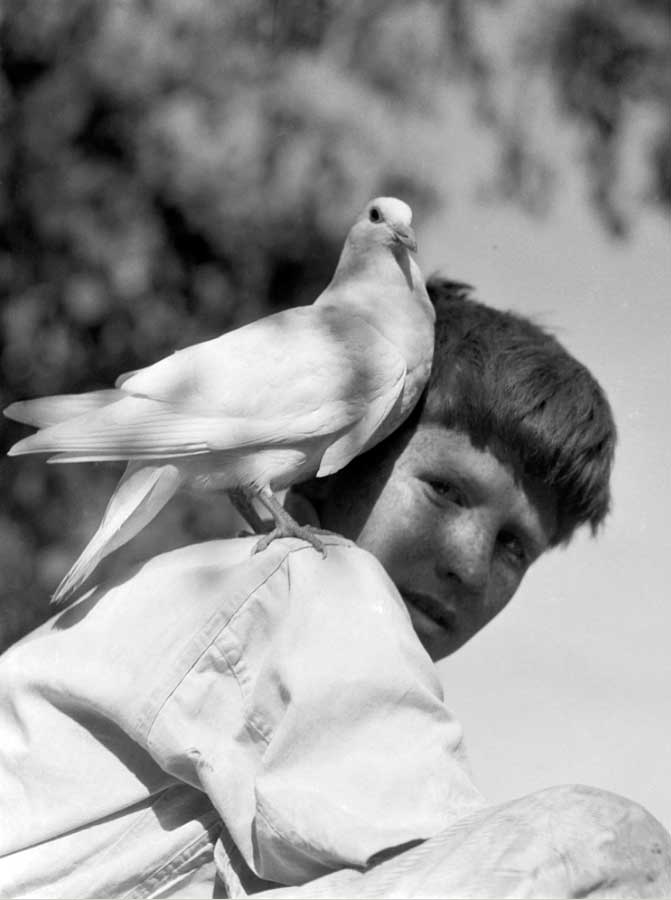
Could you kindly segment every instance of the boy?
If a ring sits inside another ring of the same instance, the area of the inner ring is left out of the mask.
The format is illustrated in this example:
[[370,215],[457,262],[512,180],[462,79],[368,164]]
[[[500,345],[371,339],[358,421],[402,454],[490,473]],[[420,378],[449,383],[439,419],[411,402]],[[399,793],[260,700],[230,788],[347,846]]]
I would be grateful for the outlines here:
[[577,896],[606,889],[630,896],[659,896],[669,884],[669,837],[653,818],[628,801],[588,789],[558,788],[500,807],[488,807],[471,780],[464,757],[460,726],[445,705],[432,662],[456,650],[507,605],[532,561],[587,523],[595,530],[607,514],[615,429],[606,399],[593,378],[550,337],[523,319],[470,302],[465,287],[438,280],[429,286],[437,311],[436,360],[426,397],[401,430],[337,474],[299,486],[288,499],[294,514],[335,532],[325,559],[298,539],[275,541],[263,554],[249,555],[254,538],[210,542],[157,556],[119,583],[99,588],[23,640],[0,660],[0,774],[1,834],[0,885],[9,896],[239,896],[260,891],[292,896],[305,884],[305,896],[384,895],[411,870],[420,880],[410,890],[466,896]]

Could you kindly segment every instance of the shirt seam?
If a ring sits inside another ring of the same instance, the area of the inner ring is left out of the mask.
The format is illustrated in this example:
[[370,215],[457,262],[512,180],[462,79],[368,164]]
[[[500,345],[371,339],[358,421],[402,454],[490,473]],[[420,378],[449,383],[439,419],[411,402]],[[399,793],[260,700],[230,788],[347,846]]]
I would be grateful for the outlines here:
[[[142,713],[140,719],[140,728],[143,720],[146,716],[150,720],[144,729],[147,741],[149,741],[157,720],[167,704],[203,657],[221,637],[223,631],[228,628],[236,617],[241,613],[248,603],[285,565],[290,556],[295,553],[311,549],[308,545],[293,548],[289,548],[273,568],[257,583],[246,593],[234,610],[216,629],[207,643],[190,662],[188,666],[178,677],[176,681],[149,717],[147,712]],[[244,698],[244,692],[238,675],[235,671],[225,651],[219,649],[227,667],[235,679],[240,695]],[[211,627],[211,623],[221,616],[221,612],[217,612],[208,620],[206,631]],[[230,633],[233,642],[240,650],[240,640],[235,637],[234,633]],[[252,726],[267,743],[269,739],[259,731],[257,726]]]
[[[212,857],[214,861],[214,845],[222,825],[221,818],[214,809],[209,816],[211,820],[209,825],[204,826],[204,831],[190,840],[187,844],[175,851],[172,856],[155,867],[152,871],[142,878],[129,890],[123,894],[121,900],[137,897],[137,891],[143,889],[152,891],[166,883],[176,873],[185,874],[189,871],[188,866],[210,843],[213,849]],[[182,867],[186,867],[182,873]]]

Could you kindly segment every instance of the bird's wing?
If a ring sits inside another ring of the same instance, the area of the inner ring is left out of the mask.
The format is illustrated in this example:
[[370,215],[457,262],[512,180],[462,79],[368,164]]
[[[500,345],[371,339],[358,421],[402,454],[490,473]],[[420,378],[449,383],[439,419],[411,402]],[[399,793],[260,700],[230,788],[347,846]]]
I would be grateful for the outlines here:
[[15,444],[9,451],[9,455],[20,455],[28,453],[47,452],[58,454],[57,462],[106,459],[152,458],[190,455],[208,452],[208,439],[212,438],[216,420],[182,414],[169,404],[143,397],[124,395],[121,400],[96,410],[43,429]]
[[[366,440],[393,406],[403,387],[406,371],[405,360],[396,347],[362,317],[334,306],[310,306],[285,310],[210,341],[185,349],[116,383],[123,390],[175,403],[178,407],[210,416],[225,416],[265,424],[265,436],[269,442],[282,442],[283,435],[309,438],[346,431],[358,423],[358,431],[350,437],[352,455],[359,439]],[[345,439],[339,450],[347,454]],[[259,440],[258,430],[251,440]],[[334,461],[339,451],[333,450]]]
[[380,384],[376,392],[368,390],[359,409],[359,416],[355,423],[344,430],[340,437],[328,446],[322,458],[317,475],[321,477],[337,472],[364,450],[376,443],[387,431],[384,425],[400,404],[405,383],[406,369],[404,364],[397,368],[395,382],[389,379],[386,384]]
[[44,428],[75,417],[121,399],[123,395],[118,390],[110,389],[78,394],[58,395],[38,398],[13,403],[3,411],[4,416],[19,422],[40,428]]
[[[318,395],[342,389],[348,381],[347,367],[361,368],[360,352],[368,345],[377,344],[383,339],[379,333],[360,318],[336,308],[307,306],[286,310],[264,318],[214,339],[181,350],[153,365],[120,378],[116,386],[125,392],[168,402],[186,410],[212,415],[265,417],[269,408],[279,414],[285,411],[293,414],[311,406]],[[389,354],[382,353],[380,367],[387,367]]]
[[333,453],[333,465],[359,452],[402,390],[406,364],[394,346],[363,320],[334,309],[306,307],[281,313],[211,341],[191,347],[134,374],[119,383],[122,400],[45,429],[19,442],[10,453],[52,452],[60,455],[55,461],[175,457],[270,444],[291,445],[306,441],[338,441],[352,428],[352,437]]
[[130,462],[108,503],[100,525],[86,547],[58,586],[50,601],[54,604],[63,605],[94,570],[101,560],[133,538],[152,520],[183,484],[184,474],[177,465],[168,463]]

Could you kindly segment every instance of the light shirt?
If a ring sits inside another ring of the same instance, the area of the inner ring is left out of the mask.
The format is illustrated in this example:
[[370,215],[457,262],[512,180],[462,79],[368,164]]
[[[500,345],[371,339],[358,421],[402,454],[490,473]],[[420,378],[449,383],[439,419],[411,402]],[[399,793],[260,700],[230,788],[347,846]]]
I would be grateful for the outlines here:
[[264,553],[252,554],[255,538],[214,541],[182,548],[151,559],[118,583],[97,589],[41,626],[0,657],[0,895],[8,897],[206,897],[216,889],[234,897],[278,885],[298,885],[343,867],[364,867],[380,852],[434,835],[485,802],[471,780],[463,756],[461,727],[445,705],[436,670],[415,635],[400,595],[377,560],[351,543],[327,537],[327,558],[299,539],[277,540]]

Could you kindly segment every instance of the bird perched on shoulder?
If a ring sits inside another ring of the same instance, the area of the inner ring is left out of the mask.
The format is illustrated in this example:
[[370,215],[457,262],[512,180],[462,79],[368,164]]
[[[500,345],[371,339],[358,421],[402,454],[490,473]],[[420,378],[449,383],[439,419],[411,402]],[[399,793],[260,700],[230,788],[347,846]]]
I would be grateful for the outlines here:
[[417,250],[410,207],[399,199],[383,197],[369,202],[348,234],[332,281],[311,306],[290,308],[205,342],[182,349],[150,366],[118,377],[114,389],[40,398],[11,404],[4,412],[8,417],[41,429],[10,448],[9,455],[51,453],[50,463],[110,460],[130,461],[107,507],[98,530],[57,589],[51,601],[60,604],[73,594],[104,557],[136,536],[180,488],[228,490],[244,516],[254,525],[253,497],[270,511],[276,527],[256,545],[257,552],[278,536],[299,536],[325,552],[316,531],[293,521],[273,493],[311,477],[332,474],[396,429],[413,409],[428,379],[432,362],[435,314],[420,271],[408,252]]

